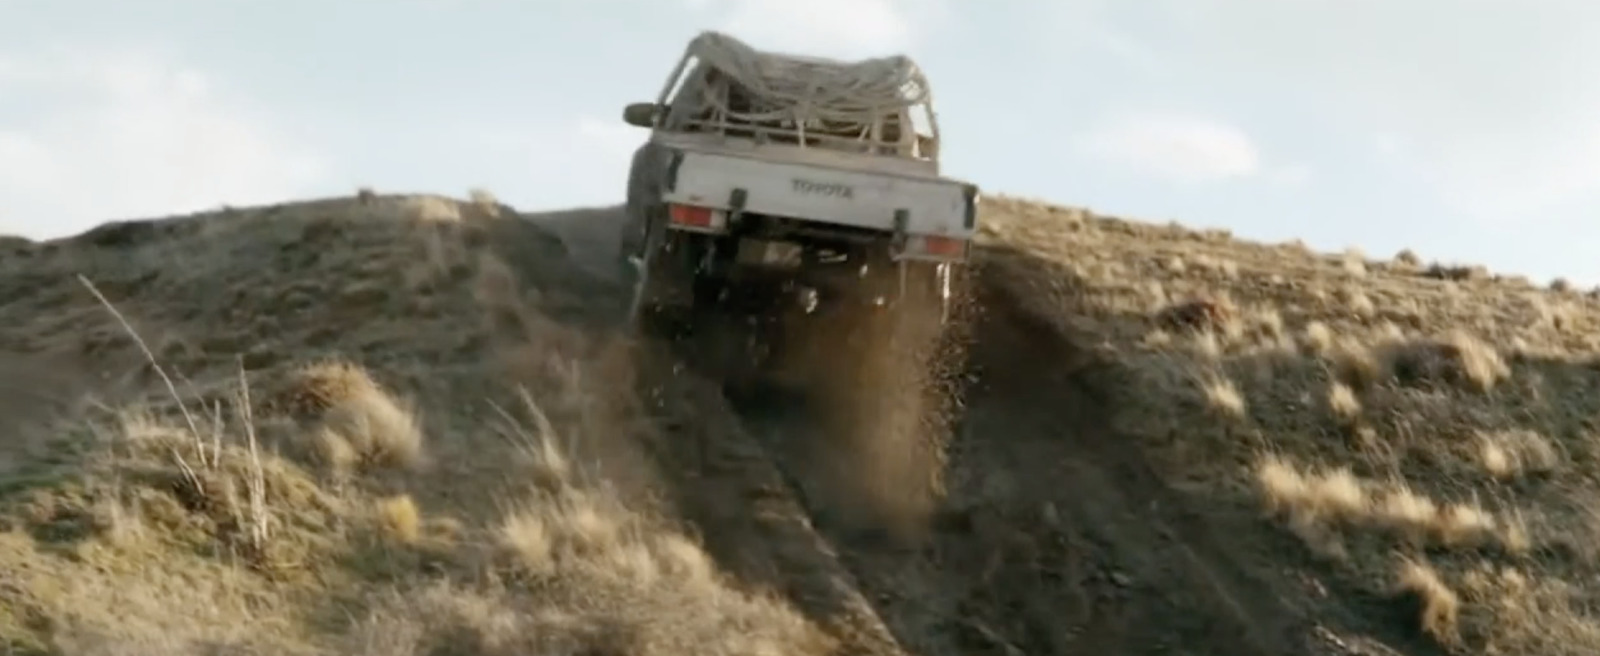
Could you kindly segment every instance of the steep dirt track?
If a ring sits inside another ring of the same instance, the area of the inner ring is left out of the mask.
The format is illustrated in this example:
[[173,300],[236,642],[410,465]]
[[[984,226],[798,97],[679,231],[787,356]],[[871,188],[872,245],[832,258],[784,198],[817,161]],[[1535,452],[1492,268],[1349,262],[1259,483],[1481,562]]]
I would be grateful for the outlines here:
[[[748,430],[724,396],[722,384],[685,360],[701,358],[696,345],[718,355],[727,352],[712,345],[645,343],[636,348],[637,396],[645,402],[654,424],[656,439],[645,447],[657,462],[668,489],[659,491],[701,538],[719,566],[745,585],[784,596],[841,641],[846,654],[901,654],[896,641],[835,551],[819,533],[767,449]],[[559,234],[580,266],[602,277],[614,272],[607,266],[615,257],[613,236],[623,216],[616,208],[597,208],[529,217],[534,222]],[[592,319],[604,323],[619,320],[626,298],[618,280],[613,290],[591,290],[584,304]],[[506,234],[508,244],[517,240]]]
[[[1225,547],[1210,519],[1167,489],[1143,461],[1136,445],[1117,439],[1110,426],[1112,369],[1018,308],[1001,284],[979,280],[981,314],[975,327],[965,411],[952,447],[949,504],[925,545],[911,552],[886,547],[822,525],[902,643],[917,654],[1056,654],[1079,653],[1156,654],[1306,654],[1297,623],[1272,588],[1256,580]],[[753,429],[775,445],[818,437],[810,418],[779,403],[746,403],[740,410]]]
[[[655,395],[666,440],[655,449],[675,479],[673,496],[725,567],[747,582],[780,590],[859,649],[892,654],[898,646],[919,654],[1064,654],[1068,653],[1187,654],[1306,654],[1305,628],[1285,605],[1279,582],[1268,584],[1218,534],[1255,530],[1252,517],[1215,517],[1167,488],[1144,461],[1138,445],[1118,438],[1111,425],[1118,371],[1020,307],[1002,277],[980,275],[975,284],[978,311],[972,333],[963,412],[949,448],[948,496],[921,544],[905,545],[838,519],[839,500],[821,498],[838,483],[823,482],[806,445],[826,442],[828,429],[802,398],[755,393],[686,372],[682,358],[695,359],[695,343],[661,354],[647,368],[641,393]],[[610,256],[599,236],[610,218],[599,210],[562,216],[552,227],[570,235],[574,254],[590,262]]]

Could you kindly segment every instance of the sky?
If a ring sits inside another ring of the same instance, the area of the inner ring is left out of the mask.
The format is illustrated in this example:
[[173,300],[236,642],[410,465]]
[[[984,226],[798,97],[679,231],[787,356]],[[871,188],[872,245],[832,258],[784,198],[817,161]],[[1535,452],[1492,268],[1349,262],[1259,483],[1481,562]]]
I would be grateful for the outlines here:
[[1090,208],[1102,214],[1230,229],[1239,237],[1276,242],[1299,238],[1320,250],[1359,248],[1376,258],[1410,247],[1428,261],[1484,263],[1498,271],[1600,284],[1600,1],[1562,0],[881,0],[0,0],[0,233],[43,239],[75,234],[102,222],[349,193],[365,185],[382,192],[465,194],[478,187],[525,211],[620,203],[631,152],[648,134],[620,121],[624,104],[653,99],[689,39],[702,29],[724,30],[760,48],[846,58],[909,53],[929,75],[941,126],[943,171],[1001,193]]

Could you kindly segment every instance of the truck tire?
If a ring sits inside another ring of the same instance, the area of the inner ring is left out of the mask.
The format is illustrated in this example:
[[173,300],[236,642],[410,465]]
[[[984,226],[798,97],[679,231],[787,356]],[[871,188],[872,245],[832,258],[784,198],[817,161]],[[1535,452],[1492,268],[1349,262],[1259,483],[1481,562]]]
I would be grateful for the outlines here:
[[636,272],[628,318],[629,322],[646,335],[675,337],[692,322],[694,310],[695,263],[692,257],[692,242],[698,235],[666,229],[664,222],[654,221],[639,264],[633,267]]

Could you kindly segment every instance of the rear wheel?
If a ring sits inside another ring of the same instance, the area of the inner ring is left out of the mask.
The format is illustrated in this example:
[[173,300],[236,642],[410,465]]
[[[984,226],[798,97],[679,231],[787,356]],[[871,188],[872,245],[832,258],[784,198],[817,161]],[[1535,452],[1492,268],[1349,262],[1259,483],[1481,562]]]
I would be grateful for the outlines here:
[[684,330],[694,310],[697,263],[694,256],[694,240],[697,235],[663,229],[648,236],[642,255],[628,265],[635,272],[632,279],[632,296],[627,315],[628,322],[637,330],[651,336],[676,336]]

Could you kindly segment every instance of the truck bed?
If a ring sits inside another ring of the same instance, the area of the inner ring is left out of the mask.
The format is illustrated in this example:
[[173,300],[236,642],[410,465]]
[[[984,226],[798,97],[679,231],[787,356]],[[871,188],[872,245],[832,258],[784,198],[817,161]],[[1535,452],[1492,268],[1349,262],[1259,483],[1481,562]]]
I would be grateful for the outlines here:
[[898,216],[903,216],[905,233],[968,240],[975,231],[976,188],[968,183],[944,177],[823,165],[674,145],[677,154],[669,176],[668,190],[663,197],[665,202],[804,220],[860,229],[895,231]]

